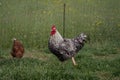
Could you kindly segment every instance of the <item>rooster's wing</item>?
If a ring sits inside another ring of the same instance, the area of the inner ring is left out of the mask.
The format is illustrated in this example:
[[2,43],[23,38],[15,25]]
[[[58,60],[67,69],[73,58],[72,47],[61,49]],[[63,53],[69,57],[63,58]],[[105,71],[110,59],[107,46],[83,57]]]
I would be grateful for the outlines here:
[[63,55],[69,58],[72,58],[70,57],[74,56],[76,49],[76,48],[72,40],[70,39],[64,39],[64,41],[60,43],[59,47],[60,53],[61,54],[65,54]]

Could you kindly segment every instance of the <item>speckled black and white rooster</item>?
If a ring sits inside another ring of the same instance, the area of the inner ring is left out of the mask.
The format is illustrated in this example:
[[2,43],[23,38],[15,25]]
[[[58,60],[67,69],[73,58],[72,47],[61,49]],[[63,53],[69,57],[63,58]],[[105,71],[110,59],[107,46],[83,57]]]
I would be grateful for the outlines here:
[[49,37],[48,47],[51,52],[56,56],[57,56],[58,59],[63,62],[64,61],[65,61],[70,58],[72,58],[73,64],[76,65],[76,63],[74,59],[74,55],[78,53],[78,52],[84,45],[84,44],[86,41],[87,36],[86,35],[82,33],[76,37],[72,39],[63,38],[57,30],[54,24],[51,29],[50,38]]

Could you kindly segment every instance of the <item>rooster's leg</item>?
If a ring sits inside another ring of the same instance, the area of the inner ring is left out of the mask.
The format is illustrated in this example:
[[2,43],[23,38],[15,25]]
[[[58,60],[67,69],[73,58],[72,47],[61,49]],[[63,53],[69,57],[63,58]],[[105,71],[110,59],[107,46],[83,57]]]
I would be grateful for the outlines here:
[[75,61],[74,57],[72,57],[72,61],[74,65],[77,65]]

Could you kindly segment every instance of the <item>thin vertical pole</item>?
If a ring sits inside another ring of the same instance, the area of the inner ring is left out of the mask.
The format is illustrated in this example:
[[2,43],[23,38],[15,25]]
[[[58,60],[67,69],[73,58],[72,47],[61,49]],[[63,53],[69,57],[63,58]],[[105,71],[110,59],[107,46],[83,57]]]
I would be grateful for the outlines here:
[[63,39],[65,36],[65,12],[66,4],[64,2],[64,6],[63,17]]

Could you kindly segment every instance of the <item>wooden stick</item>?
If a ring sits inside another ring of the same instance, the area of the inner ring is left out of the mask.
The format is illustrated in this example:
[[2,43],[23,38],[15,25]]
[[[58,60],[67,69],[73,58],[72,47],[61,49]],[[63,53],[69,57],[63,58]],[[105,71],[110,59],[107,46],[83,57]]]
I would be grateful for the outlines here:
[[73,56],[72,58],[72,61],[74,65],[77,65],[75,60]]
[[63,17],[63,38],[65,38],[65,12],[66,4],[64,2],[64,6]]

